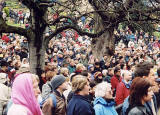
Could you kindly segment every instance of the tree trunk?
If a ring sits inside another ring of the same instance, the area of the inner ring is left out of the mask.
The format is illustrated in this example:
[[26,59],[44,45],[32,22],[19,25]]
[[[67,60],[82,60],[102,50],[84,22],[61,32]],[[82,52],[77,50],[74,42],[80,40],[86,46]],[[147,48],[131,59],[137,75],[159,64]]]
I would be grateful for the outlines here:
[[[107,55],[109,57],[106,59],[110,60],[110,58],[114,53],[115,49],[115,45],[114,42],[115,44],[114,31],[114,27],[109,27],[111,28],[107,30],[109,31],[107,31],[99,37],[97,38],[93,38],[92,41],[92,45],[91,43],[92,48],[92,52],[94,56],[100,60],[101,58],[102,60],[103,55]],[[97,21],[95,22],[98,22],[97,26],[95,28],[96,31],[102,30],[106,27],[109,26],[103,22],[98,15],[97,17],[96,15],[97,19],[96,17]]]
[[47,10],[45,9],[41,9],[40,11],[32,10],[31,8],[31,14],[32,20],[31,22],[32,34],[30,34],[29,49],[29,59],[31,72],[36,74],[40,77],[42,70],[43,68],[44,70],[45,60],[45,53],[46,47],[44,43],[45,35],[45,31],[47,26],[45,24],[45,20],[43,19],[47,19]]
[[40,75],[41,72],[40,71],[44,68],[45,62],[45,49],[44,45],[41,44],[41,48],[40,49],[34,45],[34,42],[36,41],[31,41],[29,44],[29,55],[30,53],[29,58],[31,72],[36,74]]

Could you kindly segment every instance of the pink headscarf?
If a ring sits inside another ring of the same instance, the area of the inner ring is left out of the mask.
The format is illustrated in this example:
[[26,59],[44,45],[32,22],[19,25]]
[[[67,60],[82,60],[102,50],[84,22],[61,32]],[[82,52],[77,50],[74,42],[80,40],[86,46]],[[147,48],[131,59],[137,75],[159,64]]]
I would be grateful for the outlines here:
[[34,93],[33,89],[33,85],[31,75],[33,75],[29,73],[26,73],[18,75],[13,83],[12,91],[11,96],[12,100],[14,104],[18,104],[26,107],[27,109],[27,115],[42,115],[40,108],[40,107]]

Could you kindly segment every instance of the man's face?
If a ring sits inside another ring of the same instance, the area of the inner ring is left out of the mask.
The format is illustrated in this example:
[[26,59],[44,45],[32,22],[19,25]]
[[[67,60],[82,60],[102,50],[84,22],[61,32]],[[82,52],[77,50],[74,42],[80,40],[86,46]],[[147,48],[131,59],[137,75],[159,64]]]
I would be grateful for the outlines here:
[[115,75],[120,77],[121,75],[121,71],[119,70],[115,73],[117,74]]
[[57,88],[59,88],[63,91],[67,90],[68,88],[68,82],[66,81]]
[[153,69],[151,69],[149,74],[148,77],[145,78],[153,85],[155,84],[155,80],[156,78],[155,73]]
[[6,66],[2,66],[3,70],[6,71],[7,71],[8,67]]
[[99,65],[95,65],[96,68],[100,68],[100,66]]
[[75,65],[75,62],[73,61],[71,61],[70,65],[73,66]]
[[63,55],[62,54],[58,54],[59,57],[62,58],[63,58]]
[[124,78],[126,81],[130,81],[132,79],[132,75],[131,72],[125,72],[124,74]]

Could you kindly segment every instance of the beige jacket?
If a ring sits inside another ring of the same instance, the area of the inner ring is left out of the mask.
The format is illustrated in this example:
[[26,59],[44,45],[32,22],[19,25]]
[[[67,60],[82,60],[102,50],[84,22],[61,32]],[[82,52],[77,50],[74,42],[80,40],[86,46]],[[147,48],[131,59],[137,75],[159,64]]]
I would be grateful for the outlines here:
[[11,88],[10,88],[5,85],[0,83],[0,115],[2,114],[3,107],[5,106],[10,98],[11,94]]

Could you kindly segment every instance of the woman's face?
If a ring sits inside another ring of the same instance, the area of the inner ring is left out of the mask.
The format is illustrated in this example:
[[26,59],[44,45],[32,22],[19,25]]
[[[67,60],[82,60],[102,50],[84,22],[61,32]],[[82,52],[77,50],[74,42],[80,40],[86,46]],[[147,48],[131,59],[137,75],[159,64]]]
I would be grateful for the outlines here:
[[87,83],[82,90],[84,96],[90,95],[89,94],[90,86],[88,81]]
[[33,88],[36,99],[37,99],[39,94],[40,94],[40,88],[39,90],[38,82],[34,76],[32,80],[33,82]]
[[68,76],[69,72],[68,69],[64,72],[65,76]]
[[148,91],[147,96],[146,94],[143,98],[144,102],[150,101],[152,98],[154,93],[153,92],[151,86],[149,89],[148,87]]
[[158,77],[156,76],[155,75],[154,69],[151,69],[149,74],[148,77],[145,78],[150,81],[150,82],[153,86],[155,82],[155,79]]
[[111,89],[112,88],[108,89],[107,90],[104,97],[106,99],[113,99],[113,93]]

